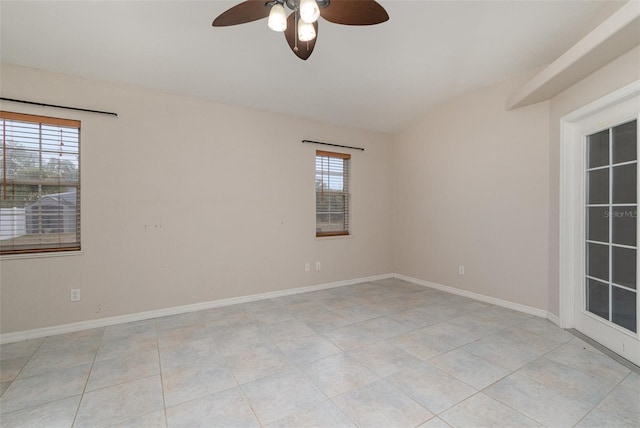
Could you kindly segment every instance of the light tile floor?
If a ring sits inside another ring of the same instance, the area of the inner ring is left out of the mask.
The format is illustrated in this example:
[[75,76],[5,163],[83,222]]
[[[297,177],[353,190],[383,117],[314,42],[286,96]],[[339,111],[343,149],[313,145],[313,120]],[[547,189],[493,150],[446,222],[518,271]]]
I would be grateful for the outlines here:
[[312,427],[572,427],[640,427],[640,376],[547,320],[394,279],[349,286],[9,344],[0,347],[0,425],[4,427]]

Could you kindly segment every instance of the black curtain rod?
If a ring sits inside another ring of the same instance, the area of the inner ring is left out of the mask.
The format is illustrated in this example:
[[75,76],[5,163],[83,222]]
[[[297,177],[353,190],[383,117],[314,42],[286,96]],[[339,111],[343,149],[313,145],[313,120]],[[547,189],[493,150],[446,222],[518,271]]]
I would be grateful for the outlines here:
[[324,145],[336,147],[351,149],[359,150],[364,151],[365,149],[363,148],[351,146],[341,145],[321,142],[309,140],[302,140],[302,143],[310,143]]
[[10,98],[0,97],[0,100],[27,104],[32,105],[58,108],[79,111],[93,113],[109,115],[113,116],[118,117],[118,113],[111,112],[80,108],[65,106],[51,104],[22,100],[14,99]]

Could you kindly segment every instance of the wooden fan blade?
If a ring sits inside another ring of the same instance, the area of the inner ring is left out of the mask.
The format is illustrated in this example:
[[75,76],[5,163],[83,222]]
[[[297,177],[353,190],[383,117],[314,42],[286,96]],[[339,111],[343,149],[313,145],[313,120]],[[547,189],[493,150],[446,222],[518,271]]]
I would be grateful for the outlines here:
[[372,25],[381,23],[387,21],[389,17],[385,9],[380,4],[373,0],[331,0],[328,6],[320,9],[320,13],[323,18],[333,23],[348,25]]
[[297,40],[297,45],[296,47],[297,32],[295,18],[295,12],[290,14],[287,20],[287,28],[284,32],[286,40],[294,54],[303,60],[308,59],[312,53],[318,37],[318,25],[317,21],[313,23],[316,32],[316,36],[312,41],[304,42]]
[[221,14],[213,21],[212,25],[218,27],[225,26],[229,26],[251,22],[265,18],[269,15],[270,7],[266,4],[267,0],[247,0],[229,9]]

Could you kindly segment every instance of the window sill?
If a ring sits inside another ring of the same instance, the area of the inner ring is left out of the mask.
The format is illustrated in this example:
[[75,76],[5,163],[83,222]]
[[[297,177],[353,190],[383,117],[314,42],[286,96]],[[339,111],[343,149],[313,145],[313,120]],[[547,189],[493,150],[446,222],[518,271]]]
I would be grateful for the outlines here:
[[347,235],[335,235],[321,236],[317,236],[314,238],[318,241],[330,240],[343,239],[349,239],[353,238],[353,234],[349,234]]
[[83,250],[77,251],[70,251],[50,252],[32,253],[18,254],[14,254],[0,255],[0,261],[9,260],[31,259],[40,258],[60,257],[77,256],[85,254]]

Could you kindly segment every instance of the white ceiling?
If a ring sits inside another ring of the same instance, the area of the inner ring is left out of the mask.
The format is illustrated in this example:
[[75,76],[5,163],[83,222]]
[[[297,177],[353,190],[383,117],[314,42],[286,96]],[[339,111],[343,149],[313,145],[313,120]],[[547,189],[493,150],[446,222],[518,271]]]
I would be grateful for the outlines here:
[[380,25],[361,27],[336,25],[320,19],[318,40],[313,55],[306,61],[301,61],[291,52],[282,35],[266,29],[266,20],[226,28],[213,28],[210,23],[219,14],[240,1],[0,1],[0,58],[2,62],[110,81],[122,82],[215,101],[309,118],[327,123],[394,133],[425,111],[453,96],[491,84],[550,63],[624,3],[616,1],[430,1],[378,0],[388,11],[391,20]]

